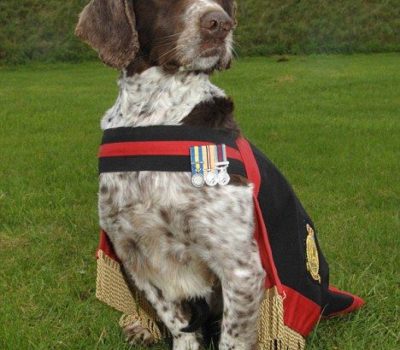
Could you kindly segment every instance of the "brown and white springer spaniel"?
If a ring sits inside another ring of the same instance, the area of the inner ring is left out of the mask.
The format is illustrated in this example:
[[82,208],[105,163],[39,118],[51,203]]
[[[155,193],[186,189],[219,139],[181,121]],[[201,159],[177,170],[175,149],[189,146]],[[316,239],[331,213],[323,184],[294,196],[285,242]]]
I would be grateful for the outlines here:
[[[223,315],[219,345],[220,350],[244,350],[256,348],[258,312],[263,293],[264,272],[261,265],[257,246],[253,238],[253,216],[252,185],[236,177],[226,186],[196,188],[192,186],[190,173],[143,172],[105,173],[100,176],[99,209],[101,227],[107,232],[126,271],[139,289],[143,292],[173,336],[173,350],[196,350],[202,346],[198,332],[186,333],[192,315],[188,311],[188,301],[205,298],[213,311]],[[210,82],[209,75],[215,70],[228,69],[232,56],[232,33],[235,26],[235,5],[233,0],[92,0],[81,13],[76,31],[77,35],[96,49],[105,63],[122,71],[119,81],[119,94],[114,106],[107,111],[101,122],[102,129],[156,125],[196,125],[228,128],[241,133],[233,118],[233,104],[223,91]],[[139,325],[125,329],[132,344],[142,341],[146,344],[152,343],[151,335]]]

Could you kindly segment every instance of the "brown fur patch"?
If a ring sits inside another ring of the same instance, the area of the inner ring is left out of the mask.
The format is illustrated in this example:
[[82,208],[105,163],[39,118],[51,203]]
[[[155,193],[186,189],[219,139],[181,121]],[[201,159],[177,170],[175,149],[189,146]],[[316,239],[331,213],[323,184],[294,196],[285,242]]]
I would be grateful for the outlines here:
[[199,126],[215,128],[224,128],[232,130],[236,135],[240,135],[240,130],[233,117],[234,105],[233,101],[227,97],[215,97],[211,100],[202,102],[193,108],[193,109],[183,121],[183,125]]
[[99,55],[103,62],[115,68],[121,69],[127,66],[134,58],[139,48],[138,36],[135,27],[135,16],[133,11],[132,2],[127,0],[92,0],[83,10],[80,15],[78,23],[74,33],[81,39],[86,42],[98,51]]

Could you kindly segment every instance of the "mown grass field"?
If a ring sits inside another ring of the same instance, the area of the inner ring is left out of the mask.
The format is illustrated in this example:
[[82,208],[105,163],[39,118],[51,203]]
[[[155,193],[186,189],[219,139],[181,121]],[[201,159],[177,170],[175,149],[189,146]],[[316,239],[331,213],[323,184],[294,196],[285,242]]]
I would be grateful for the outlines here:
[[[394,350],[400,348],[400,211],[400,54],[378,54],[373,55],[290,57],[288,62],[277,63],[273,58],[241,59],[231,71],[216,75],[214,81],[232,95],[236,103],[236,114],[246,135],[272,159],[289,179],[319,228],[319,237],[331,267],[331,281],[337,286],[354,292],[366,299],[368,305],[359,313],[336,320],[322,321],[308,341],[308,349],[329,350]],[[100,140],[99,118],[116,98],[116,72],[95,63],[79,64],[35,65],[0,71],[0,349],[127,349],[117,325],[119,314],[98,302],[94,297],[95,277],[95,252],[98,234],[96,206],[97,178],[97,147]]]

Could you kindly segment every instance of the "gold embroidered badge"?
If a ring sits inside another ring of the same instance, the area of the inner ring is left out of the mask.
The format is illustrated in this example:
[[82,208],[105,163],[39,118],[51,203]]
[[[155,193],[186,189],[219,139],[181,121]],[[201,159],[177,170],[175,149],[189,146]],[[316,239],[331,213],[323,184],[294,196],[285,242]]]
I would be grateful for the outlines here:
[[306,264],[308,272],[309,272],[313,279],[321,283],[321,278],[319,274],[319,261],[318,252],[315,240],[315,235],[314,231],[311,226],[307,223],[306,228],[308,233],[306,241],[306,248],[307,262]]

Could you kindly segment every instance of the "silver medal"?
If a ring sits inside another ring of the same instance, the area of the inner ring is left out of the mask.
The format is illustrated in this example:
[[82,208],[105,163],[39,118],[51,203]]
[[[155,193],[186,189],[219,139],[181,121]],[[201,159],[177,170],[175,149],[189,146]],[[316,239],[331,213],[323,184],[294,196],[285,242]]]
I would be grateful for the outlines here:
[[199,174],[201,173],[197,173],[193,175],[191,181],[193,185],[194,186],[199,188],[204,186],[205,181],[203,175]]
[[212,187],[217,185],[218,183],[218,176],[216,172],[214,171],[207,171],[206,177],[205,178],[205,182],[208,186],[212,186]]
[[230,177],[226,170],[226,168],[223,169],[222,168],[218,175],[218,184],[224,186],[230,183]]

